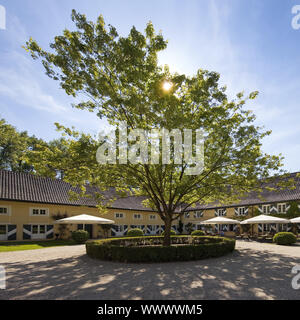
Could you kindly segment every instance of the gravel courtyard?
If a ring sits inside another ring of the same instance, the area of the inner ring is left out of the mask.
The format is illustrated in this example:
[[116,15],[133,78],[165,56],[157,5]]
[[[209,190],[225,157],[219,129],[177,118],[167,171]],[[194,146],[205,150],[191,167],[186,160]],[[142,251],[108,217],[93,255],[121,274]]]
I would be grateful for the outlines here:
[[6,290],[0,290],[0,299],[148,299],[273,299],[300,299],[300,290],[294,290],[291,285],[292,275],[291,270],[293,266],[300,263],[300,246],[288,247],[251,242],[237,241],[236,252],[220,258],[189,262],[150,264],[127,264],[94,260],[85,255],[85,246],[54,247],[43,249],[0,253],[0,264],[6,268]]

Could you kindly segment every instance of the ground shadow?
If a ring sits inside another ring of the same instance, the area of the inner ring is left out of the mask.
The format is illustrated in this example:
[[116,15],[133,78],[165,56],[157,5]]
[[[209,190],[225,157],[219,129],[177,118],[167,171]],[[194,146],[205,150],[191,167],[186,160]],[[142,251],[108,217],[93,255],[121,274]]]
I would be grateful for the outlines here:
[[26,262],[4,263],[7,273],[7,290],[0,290],[0,299],[137,299],[275,299],[299,299],[300,295],[299,290],[294,290],[291,285],[292,275],[291,270],[294,265],[300,263],[299,258],[285,257],[271,253],[254,251],[249,249],[243,249],[219,258],[188,262],[149,264],[130,264],[111,262],[105,262],[89,258],[88,255],[37,262]]

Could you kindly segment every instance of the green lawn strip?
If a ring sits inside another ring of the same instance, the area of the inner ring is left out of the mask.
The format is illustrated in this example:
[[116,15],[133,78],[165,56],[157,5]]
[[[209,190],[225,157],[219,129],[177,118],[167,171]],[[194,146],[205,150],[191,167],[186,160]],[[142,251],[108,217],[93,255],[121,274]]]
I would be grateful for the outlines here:
[[77,244],[74,241],[70,240],[55,240],[53,241],[41,241],[21,242],[12,242],[14,243],[5,242],[0,244],[0,252],[16,251],[37,249],[46,248],[58,246],[66,246],[73,245]]

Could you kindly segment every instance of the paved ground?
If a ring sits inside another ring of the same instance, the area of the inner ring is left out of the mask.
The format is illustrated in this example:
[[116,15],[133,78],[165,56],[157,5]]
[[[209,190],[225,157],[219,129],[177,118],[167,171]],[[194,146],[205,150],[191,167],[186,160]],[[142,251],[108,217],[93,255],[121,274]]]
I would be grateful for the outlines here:
[[237,241],[237,250],[233,253],[224,257],[193,262],[187,262],[156,264],[129,264],[106,262],[91,259],[86,255],[84,246],[57,247],[26,251],[6,252],[0,253],[0,264],[6,268],[7,278],[7,290],[0,290],[0,299],[148,299],[300,299],[300,290],[293,290],[291,284],[292,276],[291,271],[293,266],[300,263],[300,246],[288,247],[250,242]]

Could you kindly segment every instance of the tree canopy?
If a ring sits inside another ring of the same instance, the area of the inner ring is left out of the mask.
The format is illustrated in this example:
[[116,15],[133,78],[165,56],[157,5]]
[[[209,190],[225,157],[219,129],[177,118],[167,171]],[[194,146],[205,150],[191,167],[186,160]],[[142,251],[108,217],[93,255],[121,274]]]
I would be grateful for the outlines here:
[[[229,203],[236,200],[244,194],[253,190],[260,190],[261,180],[280,172],[282,161],[281,156],[267,155],[262,150],[262,139],[271,133],[255,125],[255,115],[244,106],[255,99],[258,93],[254,92],[247,95],[239,92],[234,99],[229,99],[225,87],[219,86],[219,73],[198,69],[193,76],[170,72],[168,66],[159,66],[158,53],[167,48],[167,42],[162,35],[155,32],[152,23],[148,23],[144,32],[140,32],[133,26],[126,37],[119,35],[115,27],[105,25],[103,17],[99,16],[95,23],[87,20],[86,16],[73,10],[71,17],[75,25],[75,30],[64,30],[62,35],[56,36],[48,51],[41,48],[35,40],[31,39],[27,42],[25,47],[32,57],[41,61],[48,76],[57,81],[67,94],[83,100],[73,107],[92,112],[99,118],[106,118],[111,125],[115,125],[122,121],[127,121],[128,130],[137,129],[149,130],[154,129],[201,129],[205,132],[204,155],[205,168],[199,175],[186,175],[187,163],[177,164],[173,161],[169,164],[148,164],[136,163],[98,165],[95,157],[99,144],[96,137],[57,125],[67,137],[62,138],[63,151],[54,147],[44,146],[32,153],[31,160],[38,172],[52,176],[57,169],[63,171],[65,180],[75,185],[81,185],[83,190],[87,181],[101,189],[113,186],[122,191],[148,197],[144,204],[156,209],[165,224],[165,245],[170,244],[170,230],[172,222],[197,203],[204,204],[216,201]],[[170,84],[166,90],[165,81]]]
[[3,119],[0,119],[0,169],[10,170],[14,171],[23,172],[33,172],[33,166],[26,161],[23,157],[26,153],[35,149],[37,145],[44,142],[40,139],[39,139],[34,136],[29,136],[26,131],[17,132],[16,128],[9,124]]

